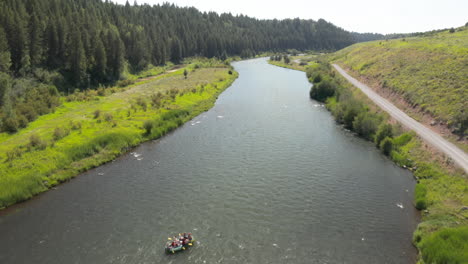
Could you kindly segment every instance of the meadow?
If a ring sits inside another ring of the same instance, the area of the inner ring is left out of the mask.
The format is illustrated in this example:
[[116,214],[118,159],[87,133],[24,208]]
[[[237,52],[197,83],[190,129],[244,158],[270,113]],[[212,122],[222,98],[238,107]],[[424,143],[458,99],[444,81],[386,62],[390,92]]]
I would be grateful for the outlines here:
[[[149,77],[141,79],[132,78],[116,87],[80,92],[61,98],[62,104],[52,113],[41,116],[16,134],[0,133],[0,209],[28,199],[35,195],[72,178],[84,171],[110,161],[144,141],[156,139],[173,130],[199,114],[211,108],[219,94],[237,78],[237,74],[230,66],[215,60],[199,59],[190,61],[176,70],[163,73],[166,69],[155,69],[138,77]],[[159,75],[150,77],[153,73]],[[183,76],[186,70],[187,76]]]

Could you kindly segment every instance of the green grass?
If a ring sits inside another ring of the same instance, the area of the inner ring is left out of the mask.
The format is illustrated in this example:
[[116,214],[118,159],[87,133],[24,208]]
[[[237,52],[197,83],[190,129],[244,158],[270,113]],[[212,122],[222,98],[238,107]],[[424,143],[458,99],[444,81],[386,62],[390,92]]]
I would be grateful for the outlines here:
[[429,114],[435,119],[443,122],[453,129],[457,129],[462,121],[468,122],[466,111],[468,107],[468,27],[463,27],[454,33],[446,31],[425,36],[383,41],[375,41],[356,44],[334,53],[331,57],[333,61],[350,69],[356,74],[390,91],[400,95],[412,106],[418,108],[420,112]]
[[[178,70],[136,83],[124,88],[116,88],[116,92],[106,96],[88,95],[84,101],[66,101],[53,113],[42,116],[17,133],[12,135],[5,133],[0,134],[0,209],[31,197],[75,176],[79,173],[114,159],[122,153],[144,141],[161,137],[202,112],[211,108],[219,94],[235,80],[237,73],[229,74],[228,71],[234,71],[229,67],[213,60],[193,60],[185,67]],[[45,142],[45,146],[31,146],[31,135],[35,135],[34,142]],[[153,125],[149,134],[144,126],[145,121]],[[186,80],[182,74],[185,68],[190,72]],[[157,105],[153,105],[152,96],[160,98]],[[96,118],[95,112],[100,112]]]

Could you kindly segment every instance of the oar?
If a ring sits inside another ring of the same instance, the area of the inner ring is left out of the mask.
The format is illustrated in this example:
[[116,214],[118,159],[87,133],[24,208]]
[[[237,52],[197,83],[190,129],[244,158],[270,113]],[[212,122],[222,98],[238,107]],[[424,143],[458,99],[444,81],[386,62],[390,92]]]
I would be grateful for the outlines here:
[[168,240],[172,240],[172,238],[168,237]]

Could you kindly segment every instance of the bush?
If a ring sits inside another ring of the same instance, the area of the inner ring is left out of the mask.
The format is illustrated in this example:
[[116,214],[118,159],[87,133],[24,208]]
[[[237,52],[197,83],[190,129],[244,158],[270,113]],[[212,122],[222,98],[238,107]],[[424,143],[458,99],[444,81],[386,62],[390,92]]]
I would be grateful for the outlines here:
[[455,31],[454,27],[453,29],[452,27],[449,31],[450,33],[454,33]]
[[358,133],[358,135],[366,139],[371,140],[372,140],[380,122],[380,120],[376,115],[366,112],[364,112],[359,114],[355,118],[353,122],[353,130]]
[[320,83],[313,86],[310,91],[310,97],[318,101],[323,102],[329,97],[333,96],[335,94],[336,86],[335,84],[329,81],[325,80],[321,82]]
[[11,161],[16,158],[19,157],[21,157],[22,153],[21,149],[18,147],[16,147],[12,149],[7,151],[6,153],[7,157],[7,161]]
[[2,130],[3,130],[9,133],[13,133],[17,132],[19,128],[19,124],[18,120],[14,117],[9,117],[3,120],[3,126]]
[[427,202],[426,198],[427,190],[426,186],[423,184],[420,183],[415,186],[415,205],[416,209],[421,210],[423,210],[427,208]]
[[383,154],[388,156],[391,152],[393,148],[393,143],[391,138],[387,137],[380,143],[380,148],[383,153]]
[[136,104],[142,107],[142,108],[145,112],[147,109],[147,104],[145,100],[143,99],[145,98],[140,97],[138,98],[137,99]]
[[110,113],[105,113],[104,116],[104,120],[107,122],[111,122],[113,119],[113,115]]
[[376,134],[375,139],[376,146],[380,146],[381,141],[386,137],[391,138],[393,137],[393,131],[392,125],[385,123],[381,125],[380,125],[378,129]]
[[421,248],[422,257],[425,263],[452,264],[463,264],[468,263],[468,226],[460,226],[462,227],[450,228],[444,228],[432,234],[422,241]]
[[100,117],[101,111],[98,109],[94,111],[93,116],[94,114],[94,119],[96,119]]
[[41,150],[46,148],[47,147],[47,143],[40,138],[40,136],[36,134],[32,134],[29,139],[29,146],[33,148],[41,149]]
[[143,123],[143,128],[145,129],[145,133],[148,135],[150,135],[154,126],[154,122],[153,122],[149,120],[148,120]]
[[124,87],[128,86],[135,83],[134,82],[133,80],[120,80],[122,81],[118,81],[117,84],[118,87]]
[[58,128],[55,128],[53,135],[54,140],[56,140],[56,141],[60,139],[61,139],[67,135],[68,135],[68,131],[60,127],[56,127]]

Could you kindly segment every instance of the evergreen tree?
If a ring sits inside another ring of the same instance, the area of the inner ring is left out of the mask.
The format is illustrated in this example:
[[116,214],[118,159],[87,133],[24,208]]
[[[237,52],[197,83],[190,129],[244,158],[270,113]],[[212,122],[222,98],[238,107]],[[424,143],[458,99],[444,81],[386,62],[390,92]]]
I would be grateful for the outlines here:
[[[11,59],[5,31],[4,30],[0,25],[0,72],[9,72],[11,65]],[[1,99],[1,93],[0,95],[0,101]]]
[[82,42],[79,30],[75,29],[72,37],[71,46],[70,65],[70,69],[72,76],[73,81],[77,86],[81,87],[86,86],[87,82],[86,77],[86,60],[85,53]]

